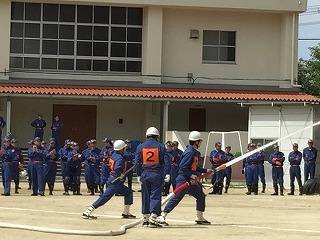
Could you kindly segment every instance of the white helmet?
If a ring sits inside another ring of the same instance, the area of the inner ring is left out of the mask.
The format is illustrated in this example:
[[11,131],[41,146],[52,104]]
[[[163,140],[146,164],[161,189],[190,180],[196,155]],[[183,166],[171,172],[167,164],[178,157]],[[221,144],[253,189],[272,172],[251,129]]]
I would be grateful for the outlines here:
[[188,139],[192,141],[195,141],[202,140],[202,138],[200,132],[196,131],[193,131],[189,133],[189,135]]
[[122,140],[116,140],[113,144],[113,146],[114,150],[119,151],[125,148],[126,146],[125,142]]
[[157,128],[153,127],[149,127],[146,132],[146,137],[147,137],[152,135],[159,136],[159,132]]

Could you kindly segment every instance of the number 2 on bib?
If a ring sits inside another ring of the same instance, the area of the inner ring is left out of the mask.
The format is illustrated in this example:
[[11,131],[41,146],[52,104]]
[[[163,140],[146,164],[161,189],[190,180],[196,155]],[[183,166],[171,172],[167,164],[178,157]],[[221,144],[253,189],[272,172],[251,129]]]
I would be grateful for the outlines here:
[[153,165],[158,164],[159,164],[159,152],[158,148],[145,148],[142,150],[143,160],[143,164]]

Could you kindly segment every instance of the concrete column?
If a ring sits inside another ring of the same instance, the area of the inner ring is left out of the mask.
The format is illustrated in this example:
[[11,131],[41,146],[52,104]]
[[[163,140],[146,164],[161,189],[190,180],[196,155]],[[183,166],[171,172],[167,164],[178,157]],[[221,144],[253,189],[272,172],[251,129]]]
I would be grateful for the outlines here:
[[166,133],[168,130],[168,113],[170,101],[168,101],[164,103],[163,112],[163,130],[162,128],[163,132],[163,142],[166,142],[167,141],[167,137]]
[[11,132],[11,113],[12,103],[10,98],[7,98],[7,102],[6,107],[7,105],[6,121],[6,135],[8,135],[9,136]]
[[[298,22],[297,24],[298,19],[298,15],[295,13],[283,13],[281,21],[281,45],[280,50],[281,48],[280,57],[280,80],[288,80],[289,83],[293,82],[294,84],[297,79],[298,69]],[[291,87],[291,85],[288,86]],[[281,86],[284,87],[286,86]]]
[[0,21],[1,25],[0,44],[0,73],[0,79],[9,79],[9,76],[3,73],[5,70],[9,70],[9,64],[10,44],[10,28],[11,8],[11,1],[9,0],[1,0],[0,3]]
[[144,8],[143,16],[144,14],[143,21],[143,31],[142,64],[142,75],[153,75],[151,76],[147,76],[143,78],[143,84],[161,84],[161,77],[156,77],[161,75],[162,69],[161,63],[162,61],[162,35],[163,15],[163,11],[162,7],[151,6]]

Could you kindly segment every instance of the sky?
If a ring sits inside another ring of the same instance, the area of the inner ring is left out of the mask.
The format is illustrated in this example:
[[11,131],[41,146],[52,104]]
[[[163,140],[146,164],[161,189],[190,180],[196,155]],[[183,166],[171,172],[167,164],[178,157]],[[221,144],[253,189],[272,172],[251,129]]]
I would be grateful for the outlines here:
[[[310,50],[307,48],[315,46],[319,43],[320,43],[320,0],[308,0],[308,8],[306,12],[300,14],[299,19],[299,33],[298,50],[298,54],[299,58],[308,59],[310,58]],[[310,38],[314,39],[318,39],[316,40],[301,40],[304,39],[310,39]]]

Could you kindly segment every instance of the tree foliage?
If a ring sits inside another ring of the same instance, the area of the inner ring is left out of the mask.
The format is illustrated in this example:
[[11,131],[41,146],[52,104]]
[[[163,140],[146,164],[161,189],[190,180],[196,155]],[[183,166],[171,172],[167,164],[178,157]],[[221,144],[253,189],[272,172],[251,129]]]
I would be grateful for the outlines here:
[[307,60],[299,59],[298,83],[301,85],[302,91],[315,96],[320,96],[320,44],[317,44],[319,45],[310,48],[311,56],[309,60]]

